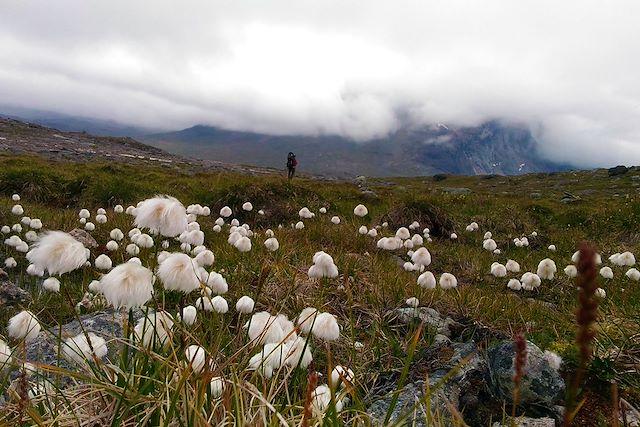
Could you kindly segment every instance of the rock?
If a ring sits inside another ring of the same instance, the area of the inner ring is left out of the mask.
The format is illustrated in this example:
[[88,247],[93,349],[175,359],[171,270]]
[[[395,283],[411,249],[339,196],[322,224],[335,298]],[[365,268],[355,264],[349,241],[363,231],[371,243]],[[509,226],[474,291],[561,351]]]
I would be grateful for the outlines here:
[[439,189],[443,192],[451,194],[468,194],[472,192],[472,190],[468,188],[460,187],[461,188],[453,187],[443,187]]
[[620,399],[620,421],[624,426],[635,427],[640,427],[640,412],[624,399]]
[[627,173],[629,169],[625,166],[621,165],[618,165],[618,166],[611,168],[608,169],[608,176],[616,176],[621,175]]
[[87,248],[94,248],[98,247],[98,243],[87,231],[82,229],[77,228],[70,231],[69,234],[84,245]]
[[510,427],[514,426],[521,427],[555,427],[556,424],[554,419],[546,417],[542,418],[517,417],[514,421],[511,417],[507,417],[504,423],[500,422],[493,423],[492,427]]
[[[58,361],[57,355],[58,349],[58,337],[60,336],[64,339],[76,336],[84,332],[92,332],[106,340],[109,350],[107,357],[117,357],[118,349],[113,338],[123,338],[123,325],[128,319],[128,312],[121,312],[111,309],[92,313],[80,317],[80,321],[75,320],[63,325],[61,329],[56,327],[41,331],[37,338],[27,345],[27,360],[50,365],[72,368],[65,360]],[[140,310],[133,310],[133,322],[141,318],[143,314]]]
[[4,270],[0,269],[0,307],[23,305],[28,304],[31,300],[31,295],[27,292],[10,281],[8,275]]
[[568,193],[565,192],[561,199],[559,200],[563,203],[567,204],[576,202],[581,200],[582,199],[578,196]]
[[[520,397],[519,404],[524,406],[534,404],[541,404],[549,408],[555,404],[561,402],[564,394],[565,385],[563,379],[557,370],[550,366],[542,351],[533,343],[527,341],[527,359],[524,370],[524,375],[520,384]],[[489,350],[487,355],[489,367],[490,381],[494,394],[500,399],[506,400],[508,405],[512,405],[513,387],[514,363],[515,351],[513,341],[507,341]]]
[[450,176],[447,174],[436,174],[432,176],[433,181],[437,182],[442,181],[448,178]]
[[455,335],[459,335],[462,331],[464,326],[449,317],[442,316],[439,312],[431,308],[425,307],[414,308],[408,307],[406,308],[400,308],[395,310],[395,313],[399,321],[403,323],[409,323],[417,319],[419,319],[429,327],[436,330],[437,333],[449,338]]
[[541,198],[542,194],[539,192],[534,192],[530,193],[530,198],[532,198],[536,199]]

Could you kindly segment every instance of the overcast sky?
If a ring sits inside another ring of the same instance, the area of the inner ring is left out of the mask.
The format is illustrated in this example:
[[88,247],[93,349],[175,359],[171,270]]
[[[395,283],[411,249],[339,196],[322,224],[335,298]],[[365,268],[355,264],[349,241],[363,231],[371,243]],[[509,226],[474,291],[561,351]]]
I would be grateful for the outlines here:
[[546,157],[583,166],[640,163],[640,1],[446,0],[395,1],[360,0],[230,0],[226,1],[96,0],[3,0],[0,15],[0,103],[112,120],[159,129],[178,129],[198,124],[271,133],[340,134],[361,140],[383,136],[397,128],[442,122],[453,125],[474,125],[493,118],[520,121],[533,127]]

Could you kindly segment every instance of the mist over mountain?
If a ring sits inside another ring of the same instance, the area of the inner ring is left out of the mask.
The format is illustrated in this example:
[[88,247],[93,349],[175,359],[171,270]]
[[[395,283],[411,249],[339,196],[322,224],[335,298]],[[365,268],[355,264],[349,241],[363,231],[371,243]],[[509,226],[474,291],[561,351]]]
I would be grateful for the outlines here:
[[537,142],[527,127],[491,121],[476,127],[453,127],[442,123],[414,130],[405,129],[394,132],[387,137],[359,143],[341,136],[278,136],[247,132],[230,131],[208,126],[196,126],[176,132],[148,135],[141,138],[144,142],[171,152],[187,156],[226,162],[280,168],[284,168],[288,151],[296,152],[301,171],[317,175],[348,176],[358,175],[377,176],[417,176],[444,173],[467,175],[488,174],[514,175],[535,172],[548,172],[568,169],[569,165],[551,162],[539,156]]

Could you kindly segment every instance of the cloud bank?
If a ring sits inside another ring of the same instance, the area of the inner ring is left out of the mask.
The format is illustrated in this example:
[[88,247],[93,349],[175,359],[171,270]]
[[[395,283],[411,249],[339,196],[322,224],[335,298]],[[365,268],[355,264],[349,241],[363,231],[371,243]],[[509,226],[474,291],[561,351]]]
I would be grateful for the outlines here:
[[475,125],[489,119],[512,120],[530,125],[541,143],[541,151],[547,158],[583,166],[640,163],[640,28],[640,1],[509,1],[499,0],[398,1],[290,0],[219,1],[109,0],[58,0],[51,2],[28,0],[7,0],[0,15],[0,101],[5,104],[111,120],[169,131],[197,124],[277,134],[338,134],[360,140],[383,136],[399,128],[443,122],[454,125]]

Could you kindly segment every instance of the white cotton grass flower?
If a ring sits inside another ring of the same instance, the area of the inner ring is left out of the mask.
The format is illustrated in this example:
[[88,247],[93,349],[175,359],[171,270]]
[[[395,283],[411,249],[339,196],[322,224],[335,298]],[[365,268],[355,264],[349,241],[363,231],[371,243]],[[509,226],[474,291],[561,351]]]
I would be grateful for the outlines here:
[[130,215],[135,215],[136,208],[133,206],[128,206],[125,211],[125,214]]
[[107,216],[103,214],[99,214],[98,216],[97,214],[95,219],[98,224],[103,224],[107,223]]
[[142,234],[137,235],[134,243],[141,248],[150,248],[154,246],[154,242],[152,237],[149,235],[145,233],[140,233]]
[[325,207],[321,207],[319,210],[319,211],[321,214],[325,214],[327,213],[327,209]]
[[215,261],[215,257],[212,251],[205,249],[197,254],[195,257],[195,262],[196,262],[198,266],[202,267],[209,266],[213,265]]
[[104,358],[107,354],[108,350],[105,339],[91,332],[87,333],[81,333],[74,337],[67,338],[62,344],[60,350],[64,358],[73,363],[84,366],[89,362],[94,362],[95,358],[100,359]]
[[96,259],[94,263],[95,267],[100,270],[109,270],[113,267],[112,260],[105,254],[100,254]]
[[308,307],[303,309],[297,319],[297,323],[302,333],[306,335],[310,334],[312,327],[315,323],[317,317],[320,312],[316,308],[312,307]]
[[146,228],[154,231],[165,237],[173,237],[178,236],[187,229],[187,216],[185,207],[175,198],[168,196],[157,196],[146,200],[139,204],[134,213],[134,225],[139,228]]
[[94,231],[96,227],[94,223],[90,222],[86,222],[84,229],[87,231]]
[[245,295],[238,299],[236,303],[236,311],[242,314],[249,314],[253,312],[255,304],[254,300],[248,296]]
[[516,261],[512,260],[508,260],[505,265],[506,268],[508,272],[515,273],[519,273],[520,271],[520,266]]
[[282,343],[266,343],[260,352],[253,356],[249,359],[248,369],[261,372],[264,377],[268,379],[274,376],[274,372],[278,371],[284,363],[287,353],[287,346]]
[[100,281],[96,280],[94,280],[89,283],[88,288],[89,291],[94,294],[98,294],[101,293],[100,286]]
[[312,361],[313,359],[311,351],[311,347],[307,340],[301,337],[297,337],[293,340],[285,343],[286,354],[285,357],[285,364],[292,368],[299,366],[306,369]]
[[50,277],[44,280],[42,285],[45,290],[49,292],[56,293],[60,292],[60,282],[57,278],[53,277]]
[[340,331],[337,320],[335,316],[326,312],[322,313],[318,314],[312,329],[311,333],[316,337],[326,341],[333,341],[339,339]]
[[417,308],[418,307],[420,303],[417,297],[410,297],[405,301],[406,305],[413,308]]
[[493,235],[492,234],[490,231],[489,231],[485,232],[485,233],[483,237],[483,240],[491,239]]
[[339,217],[337,216],[333,216],[330,221],[335,225],[341,224],[339,223],[341,222]]
[[376,229],[375,228],[371,228],[367,233],[368,236],[373,237],[377,237],[378,233]]
[[403,246],[408,249],[412,249],[414,246],[413,241],[410,239],[408,239],[404,241]]
[[304,227],[305,227],[303,222],[302,221],[298,221],[295,225],[295,229],[300,230],[304,229]]
[[115,267],[108,273],[103,276],[100,281],[100,290],[104,295],[107,301],[116,308],[125,307],[129,308],[142,306],[152,298],[153,290],[153,273],[148,269],[134,262],[126,262]]
[[495,249],[493,252],[494,255],[499,255],[501,254],[501,250],[499,249]]
[[[138,265],[142,266],[142,261],[137,257],[133,257],[128,260],[127,261],[127,262],[132,263],[134,263]],[[155,284],[155,278],[154,276],[153,281]]]
[[181,310],[178,314],[178,320],[187,326],[192,326],[195,322],[197,315],[197,310],[195,306],[191,305],[181,308]]
[[16,267],[17,266],[17,262],[16,261],[13,257],[8,257],[10,258],[5,259],[4,264],[5,268],[11,269]]
[[186,358],[194,373],[197,374],[201,373],[204,369],[206,365],[206,360],[207,358],[205,349],[203,347],[196,345],[190,345],[185,351]]
[[418,221],[413,221],[409,226],[408,228],[411,230],[415,230],[419,229],[420,225]]
[[639,271],[635,268],[630,268],[625,274],[625,276],[632,280],[636,281],[640,280],[640,271]]
[[577,269],[575,265],[567,265],[564,269],[564,274],[570,278],[574,278],[577,277]]
[[221,232],[222,229],[220,225],[215,225],[214,224],[213,231],[217,233]]
[[557,249],[555,245],[552,244],[548,246],[548,250],[553,251],[551,252],[555,252]]
[[510,289],[516,291],[518,291],[522,289],[522,285],[520,281],[517,279],[513,278],[508,281],[507,286]]
[[124,213],[124,207],[121,205],[119,204],[114,207],[114,213],[115,213],[119,214]]
[[19,224],[14,224],[11,228],[11,230],[17,233],[21,233],[23,229],[21,225]]
[[15,247],[16,251],[23,253],[27,253],[29,251],[29,247],[27,243],[23,241],[20,241]]
[[13,215],[20,216],[24,214],[24,210],[22,206],[18,204],[17,204],[12,207],[11,212]]
[[4,371],[4,368],[10,365],[12,361],[12,355],[13,353],[10,347],[6,344],[7,343],[0,338],[0,372]]
[[212,306],[215,312],[220,314],[224,314],[228,312],[228,303],[222,296],[218,295],[218,296],[213,297],[211,301]]
[[533,290],[539,287],[541,283],[540,277],[536,274],[529,272],[525,272],[522,276],[520,280],[522,284],[522,289],[529,291]]
[[[331,403],[331,392],[330,388],[326,385],[320,385],[313,391],[312,396],[312,403],[313,409],[315,414],[320,417],[329,407]],[[344,403],[345,403],[343,399],[335,399],[335,408],[337,412],[341,412],[344,408]]]
[[601,300],[606,298],[606,291],[602,288],[597,288],[595,292],[595,296],[599,299],[601,299]]
[[251,251],[252,246],[251,241],[248,237],[242,236],[234,243],[234,247],[239,251],[245,253]]
[[119,249],[119,245],[116,241],[112,240],[109,240],[105,246],[108,251],[113,252],[117,251]]
[[422,266],[416,265],[411,262],[406,262],[403,264],[403,268],[404,270],[409,272],[414,271],[420,271],[421,268],[425,268]]
[[159,265],[157,271],[157,275],[166,290],[173,290],[182,292],[186,294],[200,288],[201,281],[199,276],[200,268],[196,261],[186,254],[177,252],[168,255]]
[[225,385],[225,381],[222,377],[218,376],[211,378],[210,385],[210,390],[211,396],[215,399],[219,399],[222,395],[224,391]]
[[614,276],[613,272],[611,268],[607,266],[600,268],[600,274],[603,278],[608,279],[613,279]]
[[240,225],[238,219],[235,219],[235,218],[231,220],[230,225],[232,226],[236,226],[236,227]]
[[[571,259],[573,263],[577,263],[579,260],[580,255],[580,251],[579,250],[575,252],[574,253]],[[600,265],[602,262],[601,255],[597,253],[596,253],[594,257],[594,260],[597,265]]]
[[385,250],[392,251],[399,249],[403,247],[403,242],[400,238],[394,237],[384,237],[379,239],[377,243],[377,247]]
[[490,271],[492,275],[498,278],[501,278],[506,276],[507,274],[507,270],[505,266],[497,262],[493,262],[495,263],[492,263]]
[[416,234],[412,236],[411,241],[412,242],[414,246],[421,246],[424,244],[424,240],[422,236],[418,234]]
[[492,252],[497,248],[497,244],[496,243],[493,239],[489,238],[490,239],[485,239],[483,242],[483,248],[488,251]]
[[401,227],[396,231],[395,236],[397,238],[403,240],[409,239],[411,236],[410,232],[409,231],[406,227]]
[[9,226],[5,225],[0,228],[0,232],[3,234],[9,234],[11,232],[11,228]]
[[295,338],[295,326],[284,316],[272,316],[269,312],[263,311],[254,314],[249,321],[245,323],[244,328],[248,328],[248,335],[251,341],[256,344],[267,343],[279,343],[286,340]]
[[339,275],[338,269],[334,262],[333,258],[328,254],[323,251],[318,251],[313,257],[313,265],[309,268],[308,273],[309,278],[313,279],[328,278],[335,278]]
[[302,207],[298,213],[299,217],[303,219],[310,219],[314,217],[315,215],[314,213],[310,211],[307,207]]
[[246,202],[242,205],[242,209],[245,211],[251,211],[253,210],[253,206],[250,202]]
[[279,244],[278,240],[274,237],[271,237],[266,240],[265,240],[264,244],[267,249],[272,252],[277,251],[279,248]]
[[21,200],[21,198],[19,194],[13,194],[12,197],[12,201],[17,202]]
[[634,254],[630,252],[626,251],[626,252],[621,253],[617,260],[618,261],[617,265],[622,266],[630,266],[628,267],[635,265],[636,261]]
[[36,317],[30,311],[24,310],[9,319],[7,330],[9,336],[17,340],[23,340],[28,343],[32,341],[37,337],[41,330],[41,327]]
[[456,240],[458,237],[456,233],[451,233],[450,238],[452,240]]
[[135,256],[139,255],[140,251],[140,249],[137,245],[132,243],[132,244],[127,245],[125,251],[131,256]]
[[173,318],[168,312],[162,311],[157,312],[149,312],[141,318],[138,321],[134,329],[133,334],[137,342],[141,343],[145,347],[162,347],[170,341],[173,325],[174,325]]
[[50,231],[40,236],[40,239],[34,244],[32,249],[27,253],[26,258],[40,269],[48,271],[52,275],[60,275],[81,268],[88,260],[87,252],[83,244],[78,241],[70,234],[60,231]]
[[29,230],[25,235],[25,239],[30,242],[34,242],[38,240],[38,237],[36,232],[32,230]]
[[354,209],[353,214],[359,217],[363,217],[367,215],[368,213],[368,209],[362,204],[358,204]]
[[224,207],[220,209],[219,213],[221,217],[226,218],[230,217],[232,215],[232,211],[230,207],[226,206],[224,206]]
[[536,274],[543,280],[553,280],[555,274],[557,269],[555,262],[549,258],[544,258],[546,259],[541,260],[538,265]]
[[458,283],[456,278],[453,274],[449,273],[443,273],[440,278],[439,283],[441,288],[444,289],[449,289],[456,288]]
[[209,312],[213,312],[214,310],[211,299],[210,297],[206,295],[207,296],[200,297],[196,300],[195,305],[198,309],[203,310]]
[[413,263],[419,266],[426,266],[430,265],[432,260],[431,255],[428,250],[424,247],[420,247],[411,255],[411,259]]
[[41,268],[34,264],[31,264],[27,267],[26,272],[27,274],[33,276],[43,277],[45,272],[44,269]]
[[33,219],[32,218],[29,224],[29,227],[34,230],[38,230],[42,229],[43,225],[41,220],[37,218]]
[[561,369],[562,363],[562,357],[553,351],[545,350],[543,356],[546,361],[551,368],[557,371]]
[[211,289],[214,293],[219,294],[225,294],[228,290],[228,284],[225,278],[219,273],[212,271],[208,276],[206,283],[207,287]]
[[419,286],[424,289],[435,289],[436,285],[436,279],[432,272],[428,271],[427,271],[423,273],[418,277],[417,282],[418,286]]
[[31,218],[26,216],[21,219],[20,223],[25,226],[29,226],[30,222],[31,222]]
[[345,387],[345,383],[349,384],[353,383],[355,377],[354,373],[352,369],[341,365],[336,365],[332,371],[330,378],[331,378],[330,385],[335,388],[339,386],[342,388]]

